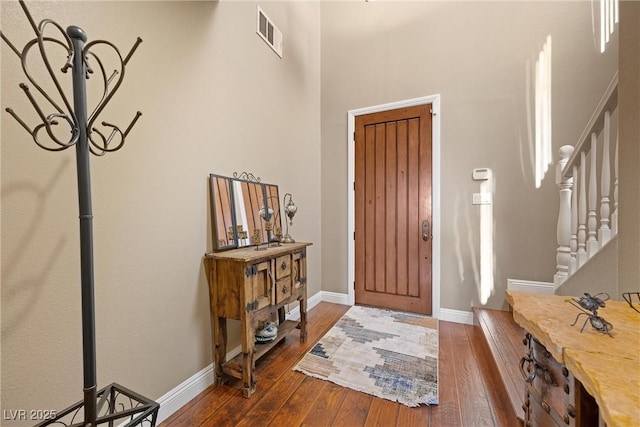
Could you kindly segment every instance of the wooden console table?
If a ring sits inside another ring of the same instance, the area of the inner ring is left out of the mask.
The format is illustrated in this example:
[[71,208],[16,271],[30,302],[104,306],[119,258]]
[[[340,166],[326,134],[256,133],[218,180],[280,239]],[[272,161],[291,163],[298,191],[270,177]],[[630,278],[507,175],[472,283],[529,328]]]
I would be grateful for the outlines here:
[[[248,398],[254,393],[256,385],[254,373],[256,360],[266,353],[296,327],[300,328],[300,342],[306,341],[306,305],[307,297],[306,274],[306,247],[312,243],[291,243],[258,250],[254,247],[249,247],[220,252],[206,254],[204,260],[210,290],[210,306],[212,317],[216,385],[224,384],[224,374],[243,380],[243,397]],[[238,319],[241,324],[241,353],[230,361],[226,360],[227,331],[226,326],[226,319]],[[264,344],[255,344],[255,332],[262,322],[277,320],[278,324],[278,335],[274,341]],[[300,322],[285,320],[284,305],[299,301],[300,315]]]
[[[508,291],[507,300],[512,307],[514,320],[530,334],[537,375],[527,386],[525,410],[530,420],[535,419],[536,409],[552,425],[582,426],[586,425],[627,426],[640,426],[640,314],[624,302],[608,300],[604,308],[598,309],[598,315],[613,325],[611,336],[594,330],[588,322],[580,333],[586,316],[580,316],[576,325],[571,327],[580,311],[570,303],[571,297]],[[589,399],[594,403],[590,409]],[[588,396],[582,393],[581,389],[585,390]]]

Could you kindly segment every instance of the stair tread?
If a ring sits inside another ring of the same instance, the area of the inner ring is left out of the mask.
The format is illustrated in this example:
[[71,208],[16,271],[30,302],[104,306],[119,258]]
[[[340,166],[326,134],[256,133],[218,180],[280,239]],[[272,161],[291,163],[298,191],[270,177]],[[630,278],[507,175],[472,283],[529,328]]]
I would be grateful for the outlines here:
[[516,417],[523,421],[524,413],[522,407],[525,394],[525,383],[519,368],[520,359],[524,354],[524,347],[522,340],[525,331],[516,324],[510,311],[498,310],[474,307],[473,311],[477,324],[481,329],[486,345],[491,356],[492,374],[498,376],[511,405]]

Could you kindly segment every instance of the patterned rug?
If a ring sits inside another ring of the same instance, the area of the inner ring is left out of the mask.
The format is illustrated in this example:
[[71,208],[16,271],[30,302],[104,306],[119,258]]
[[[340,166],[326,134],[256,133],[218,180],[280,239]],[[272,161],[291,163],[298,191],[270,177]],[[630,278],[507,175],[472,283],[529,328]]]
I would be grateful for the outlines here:
[[438,404],[438,320],[430,317],[361,306],[353,306],[301,360],[293,369],[313,377],[330,381],[339,385],[413,407],[422,404]]

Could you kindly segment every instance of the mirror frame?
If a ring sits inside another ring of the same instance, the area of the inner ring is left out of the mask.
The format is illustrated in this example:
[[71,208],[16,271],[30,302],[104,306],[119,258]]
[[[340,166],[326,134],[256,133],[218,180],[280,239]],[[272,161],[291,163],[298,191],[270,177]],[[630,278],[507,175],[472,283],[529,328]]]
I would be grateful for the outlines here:
[[[282,221],[278,186],[274,184],[264,184],[264,188],[265,206],[269,215],[273,217],[273,219],[268,217],[264,218],[265,222],[265,227],[267,235],[267,240],[271,243],[275,242],[279,243],[283,235],[282,232]],[[266,223],[271,223],[270,227],[266,227]],[[270,209],[273,212],[269,212]]]
[[[214,251],[219,251],[237,248],[237,235],[230,236],[228,229],[236,230],[235,222],[234,201],[233,193],[231,189],[232,185],[231,178],[222,175],[210,174],[209,184],[210,194],[211,221],[213,244]],[[229,200],[228,209],[221,208],[226,205],[221,202],[222,198]],[[219,183],[226,181],[226,186],[221,190]],[[218,228],[222,225],[222,229]],[[223,235],[219,235],[222,231]]]
[[[235,172],[233,177],[211,174],[209,180],[213,252],[255,246],[259,249],[261,245],[281,244],[276,238],[282,235],[282,217],[280,208],[279,191],[277,185],[263,183],[252,175],[244,173],[238,177]],[[274,219],[268,217],[271,210]],[[251,208],[246,208],[247,200]],[[243,225],[242,231],[238,228]],[[256,245],[256,239],[260,240]]]
[[[236,241],[237,247],[256,246],[256,238],[260,239],[260,243],[265,243],[262,227],[262,222],[260,214],[260,210],[264,208],[264,188],[262,183],[256,181],[233,178],[231,180],[231,187],[233,195],[233,207],[236,230]],[[246,238],[241,238],[237,233],[245,233]]]

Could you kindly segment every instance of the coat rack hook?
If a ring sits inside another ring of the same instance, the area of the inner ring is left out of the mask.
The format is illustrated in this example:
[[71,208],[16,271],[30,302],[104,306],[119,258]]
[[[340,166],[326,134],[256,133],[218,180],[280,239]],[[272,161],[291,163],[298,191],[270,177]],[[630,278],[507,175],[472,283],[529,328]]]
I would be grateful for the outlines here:
[[22,59],[22,55],[6,36],[0,30],[0,36],[2,39],[11,49],[20,59]]
[[125,65],[127,64],[129,60],[137,49],[140,44],[143,40],[139,37],[138,37],[135,42],[133,46],[128,54],[125,58],[123,62]]

